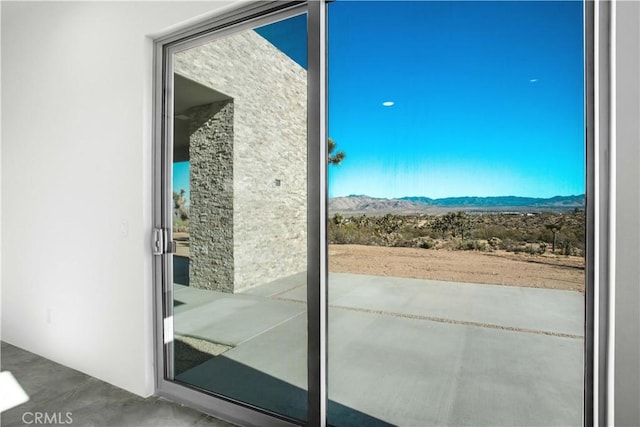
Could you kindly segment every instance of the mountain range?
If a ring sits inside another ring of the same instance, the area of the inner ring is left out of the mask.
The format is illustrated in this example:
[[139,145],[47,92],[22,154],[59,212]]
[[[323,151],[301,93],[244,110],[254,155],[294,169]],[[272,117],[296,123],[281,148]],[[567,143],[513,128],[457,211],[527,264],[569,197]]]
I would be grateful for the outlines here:
[[581,195],[559,196],[548,198],[521,197],[515,196],[481,197],[451,197],[434,199],[427,197],[376,198],[364,195],[352,195],[344,197],[329,198],[329,209],[330,213],[381,215],[388,213],[397,213],[401,214],[420,213],[438,214],[451,211],[480,212],[530,212],[553,211],[558,212],[585,208],[585,194]]

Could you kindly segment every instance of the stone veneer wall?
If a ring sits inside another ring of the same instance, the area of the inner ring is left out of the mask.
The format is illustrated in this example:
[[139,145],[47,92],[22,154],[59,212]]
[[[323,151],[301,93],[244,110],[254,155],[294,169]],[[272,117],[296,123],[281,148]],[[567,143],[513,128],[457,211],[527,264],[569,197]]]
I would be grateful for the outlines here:
[[224,101],[203,106],[191,108],[186,114],[189,118],[190,130],[189,147],[190,169],[190,256],[189,269],[190,285],[199,288],[233,292],[234,269],[233,234],[233,101]]
[[[306,71],[254,31],[246,31],[176,54],[174,67],[176,72],[233,98],[233,189],[228,189],[233,195],[233,236],[223,237],[233,245],[233,292],[240,291],[306,270],[306,213],[307,199],[306,163],[307,115],[306,108],[307,92]],[[195,259],[202,256],[204,263],[218,258],[218,253],[205,255],[197,253],[196,242],[191,242],[191,262],[200,263]],[[228,196],[211,187],[206,203],[218,206]],[[191,164],[191,173],[201,173]],[[197,215],[192,200],[191,215]],[[214,169],[202,173],[217,173]],[[191,233],[197,226],[192,222]]]

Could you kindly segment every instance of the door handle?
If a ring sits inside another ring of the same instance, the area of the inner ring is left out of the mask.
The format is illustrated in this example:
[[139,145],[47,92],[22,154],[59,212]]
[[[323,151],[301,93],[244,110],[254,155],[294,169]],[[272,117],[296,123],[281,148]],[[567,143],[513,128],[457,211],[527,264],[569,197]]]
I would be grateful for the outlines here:
[[176,253],[176,241],[169,240],[168,231],[167,229],[154,228],[152,234],[152,249],[153,255],[157,255],[172,254]]

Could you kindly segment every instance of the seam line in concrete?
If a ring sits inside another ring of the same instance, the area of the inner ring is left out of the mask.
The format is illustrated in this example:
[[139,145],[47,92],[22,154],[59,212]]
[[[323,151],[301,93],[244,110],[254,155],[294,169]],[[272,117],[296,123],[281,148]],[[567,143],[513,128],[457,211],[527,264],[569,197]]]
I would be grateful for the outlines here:
[[[339,309],[370,314],[374,314],[411,319],[428,321],[440,323],[453,324],[508,331],[551,336],[570,339],[583,340],[583,336],[579,335],[550,331],[531,329],[500,325],[488,323],[459,320],[429,316],[419,315],[381,310],[366,309],[362,308],[335,305],[329,304],[329,307]],[[281,297],[274,299],[302,303],[306,302]]]
[[302,311],[291,316],[266,329],[257,333],[252,336],[241,341],[236,344],[235,344],[234,348],[239,346],[264,334],[280,326],[301,315],[306,313],[306,311]]
[[294,290],[301,287],[306,287],[306,283],[302,284],[299,284],[285,290],[280,291],[275,293],[271,295],[268,296],[271,298],[275,298],[279,297],[279,296]]

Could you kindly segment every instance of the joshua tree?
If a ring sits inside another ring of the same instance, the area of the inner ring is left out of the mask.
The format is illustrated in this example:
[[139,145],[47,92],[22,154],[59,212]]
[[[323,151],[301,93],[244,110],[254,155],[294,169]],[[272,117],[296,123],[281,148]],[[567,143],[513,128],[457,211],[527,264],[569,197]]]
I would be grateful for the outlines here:
[[369,218],[364,214],[357,219],[358,226],[362,228],[366,228],[370,226],[371,222],[370,218]]
[[443,216],[437,216],[431,225],[431,228],[435,231],[441,233],[443,241],[445,239],[446,233],[449,229],[449,227]]
[[465,233],[470,227],[470,217],[465,213],[461,211],[455,213],[451,212],[439,217],[432,223],[431,228],[442,233],[443,240],[447,231],[451,232],[454,238],[459,235],[464,240]]
[[562,219],[561,221],[557,221],[552,223],[545,224],[545,228],[551,231],[553,235],[552,248],[552,253],[555,254],[556,244],[557,233],[561,230],[564,224],[563,225]]
[[174,191],[173,190],[174,212],[179,215],[182,220],[185,221],[189,219],[189,215],[188,212],[184,206],[186,202],[186,198],[184,196],[186,192],[184,189],[181,189],[179,193]]
[[470,219],[468,215],[461,211],[460,211],[455,214],[454,221],[455,228],[460,232],[461,239],[464,240],[465,231],[469,230],[470,224]]
[[339,151],[334,154],[333,153],[336,147],[336,144],[334,140],[330,138],[328,138],[328,155],[329,153],[328,162],[329,164],[340,165],[344,158],[345,158],[345,154],[343,151]]
[[333,224],[339,227],[340,227],[345,224],[345,219],[341,214],[337,213],[335,213],[333,218],[332,219]]
[[382,232],[386,234],[394,233],[400,230],[403,223],[402,217],[397,215],[391,214],[390,213],[378,219],[378,225]]

